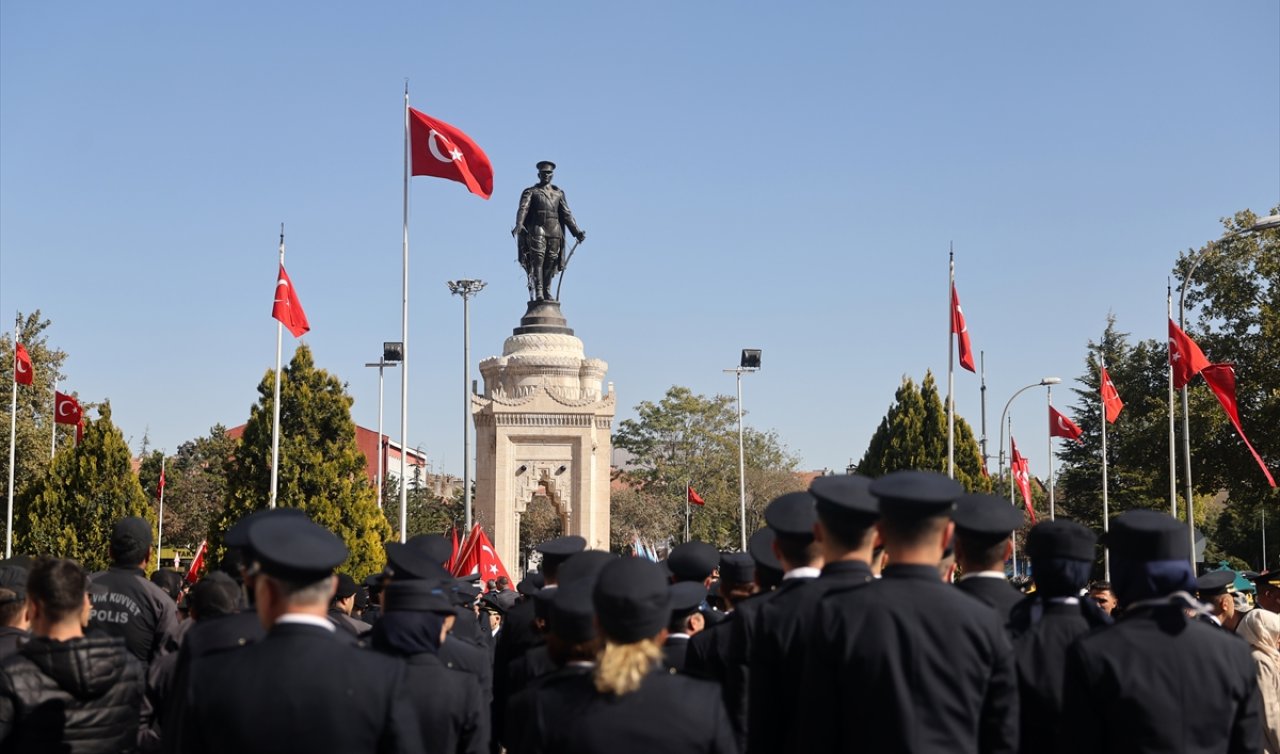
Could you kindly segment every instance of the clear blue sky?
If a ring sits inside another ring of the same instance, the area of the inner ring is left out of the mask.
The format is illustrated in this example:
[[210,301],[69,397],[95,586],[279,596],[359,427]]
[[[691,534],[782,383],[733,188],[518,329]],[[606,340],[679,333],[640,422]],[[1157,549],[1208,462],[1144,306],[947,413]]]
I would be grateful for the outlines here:
[[[37,308],[53,321],[49,341],[68,352],[66,385],[90,400],[111,399],[115,418],[136,448],[145,434],[168,451],[214,425],[243,423],[274,357],[275,323],[270,317],[279,223],[286,222],[289,270],[314,328],[306,338],[321,365],[349,383],[359,424],[376,427],[377,372],[363,368],[400,329],[402,88],[409,78],[413,106],[464,129],[488,151],[496,171],[494,198],[483,202],[458,184],[418,177],[411,186],[411,445],[423,445],[437,469],[461,474],[462,307],[444,281],[469,276],[490,283],[472,305],[473,361],[498,353],[524,309],[525,288],[509,234],[519,190],[535,181],[534,162],[550,158],[588,237],[564,281],[564,311],[592,356],[607,360],[624,417],[674,384],[729,395],[740,348],[763,348],[763,370],[743,380],[749,424],[776,431],[807,468],[841,468],[861,454],[904,374],[919,380],[929,368],[946,384],[947,246],[954,241],[959,289],[976,349],[986,352],[992,454],[1000,408],[1013,392],[1047,374],[1065,378],[1054,403],[1069,410],[1089,339],[1099,337],[1110,311],[1134,338],[1164,337],[1166,279],[1178,253],[1219,236],[1219,219],[1246,207],[1264,215],[1280,201],[1280,5],[1261,1],[1228,3],[685,3],[61,3],[5,2],[0,8],[0,321]],[[1016,435],[1040,477],[1048,456],[1043,395],[1029,391],[1012,408]],[[964,371],[956,376],[958,414],[979,426],[979,379]],[[387,383],[386,425],[398,437],[398,375]]]

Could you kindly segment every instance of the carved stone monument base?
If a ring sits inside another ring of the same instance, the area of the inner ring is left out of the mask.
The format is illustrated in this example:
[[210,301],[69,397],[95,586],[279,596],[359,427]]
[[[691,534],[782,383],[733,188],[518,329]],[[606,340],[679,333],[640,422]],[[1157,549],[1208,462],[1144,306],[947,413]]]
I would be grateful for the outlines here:
[[510,571],[523,570],[524,564],[518,551],[520,518],[535,495],[545,494],[562,520],[564,533],[585,537],[588,548],[608,549],[611,430],[616,404],[613,392],[601,392],[607,365],[603,360],[586,358],[582,341],[574,336],[556,301],[531,301],[520,325],[504,343],[502,356],[488,358],[479,363],[484,382],[484,394],[471,396],[477,441],[475,510],[479,522],[492,532],[496,552]]

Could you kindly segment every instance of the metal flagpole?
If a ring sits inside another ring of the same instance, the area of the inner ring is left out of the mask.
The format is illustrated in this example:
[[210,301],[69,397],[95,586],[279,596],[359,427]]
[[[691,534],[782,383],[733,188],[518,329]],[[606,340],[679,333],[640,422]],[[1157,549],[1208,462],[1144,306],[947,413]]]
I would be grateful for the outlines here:
[[[1100,375],[1101,441],[1102,465],[1102,481],[1103,527],[1104,535],[1109,529],[1108,465],[1107,444],[1107,408],[1105,400],[1105,386]],[[1104,545],[1104,580],[1111,581],[1110,570],[1109,547]],[[1099,360],[1102,370],[1105,370],[1105,353],[1101,353]],[[1105,336],[1101,345],[1105,348]]]
[[[1168,379],[1168,412],[1169,434],[1169,489],[1170,511],[1173,517],[1177,518],[1177,492],[1175,413],[1175,392],[1173,380],[1173,367],[1171,361],[1167,367]],[[1167,316],[1172,321],[1172,305],[1171,282],[1167,282]]]
[[[1054,461],[1053,438],[1052,432],[1049,432],[1048,437],[1049,465],[1049,472],[1048,476],[1049,484],[1048,494],[1049,502],[1049,516],[1050,520],[1054,520],[1055,516],[1054,490]],[[1052,408],[1051,391],[1051,386],[1046,387],[1048,407]]]
[[980,443],[982,464],[982,470],[987,470],[988,446],[986,426],[986,394],[987,388],[985,380],[985,351],[980,351],[980,359],[979,361],[981,374],[980,377],[981,382],[980,386],[981,408],[981,439]]
[[[272,451],[270,483],[269,508],[273,509],[277,507],[278,489],[278,478],[281,386],[282,364],[282,339],[283,323],[277,319],[277,340],[274,388],[273,414]],[[283,267],[285,253],[284,232],[284,223],[281,227],[279,249],[279,265]]]
[[409,246],[408,223],[409,202],[408,198],[410,169],[409,164],[410,153],[409,128],[409,100],[408,83],[406,78],[404,93],[404,134],[402,256],[402,315],[401,394],[400,482],[399,487],[399,517],[400,543],[407,541],[407,493],[408,481],[407,468],[408,438],[408,365],[409,343],[408,335],[409,275]]
[[741,379],[742,373],[741,367],[737,372],[739,455],[740,508],[740,538],[741,542],[740,551],[747,552],[747,543],[745,509],[745,474],[743,430],[742,383]]
[[[1189,412],[1188,383],[1181,388],[1181,399],[1183,427],[1183,454],[1186,503],[1185,507],[1189,540],[1191,550],[1190,561],[1194,572],[1196,560],[1195,547],[1194,508],[1189,427]],[[1182,298],[1185,294],[1188,280],[1184,279],[1180,296],[1179,326],[1185,333],[1185,312],[1182,307]]]
[[[51,461],[56,454],[56,446],[57,422],[55,421],[51,423],[52,427],[51,434]],[[53,416],[56,417],[57,405],[57,393],[58,381],[55,377],[53,388],[54,398]]]
[[15,320],[13,347],[13,369],[11,373],[12,387],[10,419],[10,438],[8,464],[8,482],[5,555],[6,559],[12,557],[13,498],[14,494],[17,392],[18,385],[16,377],[18,361],[17,350],[20,322],[20,316],[16,315]]
[[949,322],[948,329],[949,336],[948,355],[948,386],[947,409],[948,430],[947,451],[947,471],[949,478],[954,479],[954,373],[955,338],[954,328],[951,324],[955,315],[953,310],[954,306],[953,294],[954,290],[954,253],[952,244],[949,256],[949,288],[947,297]]
[[159,509],[158,526],[156,550],[156,561],[158,565],[162,563],[162,544],[164,513],[164,479],[165,463],[164,452],[162,448],[162,463],[159,488]]
[[[1010,504],[1016,506],[1014,474],[1012,453],[1010,453],[1011,458],[1010,465],[1009,486]],[[1012,535],[1013,549],[1012,547],[1013,577],[1018,577],[1017,550],[1017,531],[1015,530]],[[1011,444],[1013,443],[1012,432],[1012,418],[1008,418],[1008,427]]]
[[685,505],[686,509],[685,522],[685,541],[686,543],[690,541],[691,516],[691,510],[689,497],[690,497],[689,491],[691,487],[691,480],[689,480],[686,485]]

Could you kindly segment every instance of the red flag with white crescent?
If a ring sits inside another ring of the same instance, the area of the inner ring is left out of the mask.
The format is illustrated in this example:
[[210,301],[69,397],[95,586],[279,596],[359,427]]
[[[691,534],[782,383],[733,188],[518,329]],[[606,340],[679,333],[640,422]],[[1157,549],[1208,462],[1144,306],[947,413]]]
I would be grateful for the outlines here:
[[1175,389],[1180,389],[1189,383],[1193,377],[1211,364],[1203,352],[1193,340],[1170,319],[1168,324],[1169,342],[1169,360],[1173,370],[1173,381]]
[[1261,457],[1248,440],[1243,431],[1239,415],[1236,393],[1236,383],[1234,369],[1231,364],[1209,364],[1201,372],[1207,383],[1213,391],[1233,424],[1238,434],[1262,470],[1272,488],[1277,486],[1273,476]]
[[28,352],[24,345],[20,343],[16,343],[15,350],[15,366],[14,379],[17,384],[32,385],[34,377],[32,363]]
[[283,324],[294,337],[300,337],[311,329],[299,299],[283,264],[280,264],[272,311],[272,316]]
[[1124,406],[1122,401],[1107,371],[1106,366],[1101,366],[1101,398],[1107,423],[1114,423]]
[[1032,494],[1030,486],[1029,461],[1019,453],[1016,444],[1011,434],[1010,438],[1011,446],[1011,472],[1023,499],[1024,505],[1028,512],[1030,520],[1033,525],[1037,522],[1032,500]]
[[1082,443],[1083,430],[1072,420],[1056,410],[1053,406],[1049,406],[1049,422],[1050,424],[1049,433],[1051,437],[1062,437],[1068,439],[1072,439]]
[[412,175],[423,175],[437,177],[462,183],[473,193],[486,199],[490,198],[493,188],[493,170],[489,159],[483,150],[469,137],[458,128],[409,107],[409,127]]
[[690,503],[701,506],[705,505],[705,501],[695,489],[691,486],[687,486],[687,501]]
[[954,282],[951,287],[951,333],[958,336],[958,353],[961,366],[971,372],[976,372],[976,369],[966,322],[961,308]]
[[199,579],[205,556],[207,549],[207,541],[202,541],[195,557],[192,561],[185,576],[186,583],[194,583]]

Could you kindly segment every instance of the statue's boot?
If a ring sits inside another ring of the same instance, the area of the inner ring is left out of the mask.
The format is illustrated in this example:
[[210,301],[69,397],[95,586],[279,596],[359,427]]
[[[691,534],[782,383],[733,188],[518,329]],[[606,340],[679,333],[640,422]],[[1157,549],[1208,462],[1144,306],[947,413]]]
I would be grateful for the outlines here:
[[543,280],[543,266],[540,260],[535,262],[531,272],[531,276],[534,286],[534,291],[532,300],[538,301],[545,300],[546,296],[545,286]]

